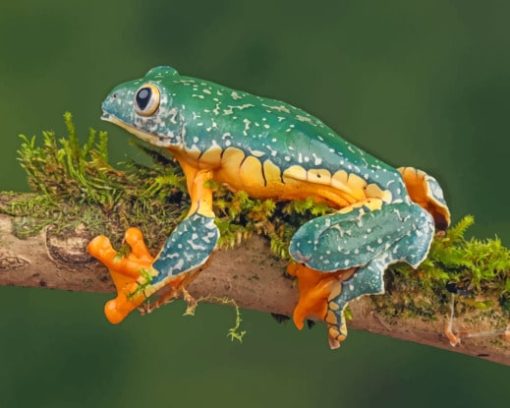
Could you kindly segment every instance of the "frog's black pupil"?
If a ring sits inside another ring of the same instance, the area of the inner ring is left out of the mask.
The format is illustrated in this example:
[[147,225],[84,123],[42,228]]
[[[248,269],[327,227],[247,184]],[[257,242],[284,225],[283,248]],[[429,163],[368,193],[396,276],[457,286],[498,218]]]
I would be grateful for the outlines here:
[[150,88],[143,88],[138,91],[138,92],[136,96],[136,101],[138,106],[142,111],[146,108],[149,103],[151,96],[152,92]]

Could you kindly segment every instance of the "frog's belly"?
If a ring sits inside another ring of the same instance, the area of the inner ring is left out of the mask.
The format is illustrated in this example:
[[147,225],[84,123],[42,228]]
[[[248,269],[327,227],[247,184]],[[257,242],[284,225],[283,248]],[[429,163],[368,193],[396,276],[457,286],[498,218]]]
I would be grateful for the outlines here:
[[328,170],[319,168],[306,170],[300,166],[291,166],[282,170],[268,159],[262,160],[254,156],[245,156],[239,149],[227,149],[222,158],[222,166],[215,171],[215,180],[227,184],[231,189],[246,191],[251,197],[270,198],[281,200],[303,199],[311,197],[318,201],[324,201],[334,206],[342,208],[367,199],[366,182],[356,174],[348,174],[344,171],[340,170],[332,174]]

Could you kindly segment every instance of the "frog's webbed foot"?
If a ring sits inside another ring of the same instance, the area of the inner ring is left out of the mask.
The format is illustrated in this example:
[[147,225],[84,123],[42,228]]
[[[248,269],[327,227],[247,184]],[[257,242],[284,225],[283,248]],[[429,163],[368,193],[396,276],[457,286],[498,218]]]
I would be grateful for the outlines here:
[[332,296],[328,304],[328,315],[326,319],[328,326],[328,338],[331,349],[338,348],[347,335],[347,328],[345,316],[345,309],[350,301],[366,295],[384,294],[384,272],[388,264],[386,259],[382,258],[371,261],[366,267],[359,268],[352,277],[342,282],[340,293],[336,296]]
[[[309,268],[302,264],[290,263],[287,269],[289,275],[296,277],[298,281],[299,299],[293,313],[293,322],[300,331],[304,327],[306,318],[314,318],[326,321],[328,325],[328,336],[330,340],[330,344],[342,342],[345,337],[338,328],[338,321],[337,314],[338,306],[334,301],[340,295],[342,288],[342,282],[352,276],[354,269],[347,270],[334,273],[325,273]],[[346,329],[344,324],[343,330],[346,335]]]
[[105,236],[101,235],[96,237],[88,244],[88,252],[106,266],[109,270],[113,281],[117,290],[117,297],[107,302],[105,306],[105,313],[108,320],[113,324],[120,323],[129,313],[140,305],[146,299],[139,289],[150,277],[153,270],[152,265],[154,259],[147,248],[144,241],[142,232],[136,228],[130,228],[126,231],[124,239],[125,243],[129,248],[129,254],[124,254],[116,251],[112,246],[109,239]]
[[296,327],[301,330],[307,317],[317,318],[326,322],[328,329],[328,339],[331,349],[337,349],[347,336],[347,328],[344,311],[349,301],[368,294],[379,294],[384,292],[383,274],[386,266],[384,262],[373,261],[367,266],[357,270],[353,269],[331,273],[317,271],[300,264],[289,264],[288,271],[291,275],[297,277],[300,296],[298,303],[294,309],[293,318]]

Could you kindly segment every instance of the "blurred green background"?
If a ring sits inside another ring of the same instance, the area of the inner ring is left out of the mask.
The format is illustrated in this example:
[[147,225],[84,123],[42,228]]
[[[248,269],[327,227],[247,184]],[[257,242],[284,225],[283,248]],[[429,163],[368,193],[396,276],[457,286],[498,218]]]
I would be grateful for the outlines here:
[[[413,165],[435,174],[445,188],[455,219],[470,212],[478,219],[473,232],[482,238],[496,234],[510,244],[509,190],[508,186],[510,86],[510,1],[307,1],[109,1],[19,0],[0,3],[0,189],[27,190],[24,174],[15,160],[19,133],[34,134],[45,128],[63,132],[62,112],[73,111],[79,129],[85,131],[90,126],[111,131],[113,156],[119,160],[131,153],[126,133],[99,121],[101,100],[114,84],[142,75],[152,66],[169,63],[184,73],[293,103],[320,117],[350,140],[393,165]],[[102,313],[103,304],[110,296],[34,289],[0,288],[0,407],[75,407],[186,406],[239,407],[392,406],[504,407],[510,405],[509,368],[448,352],[354,331],[340,351],[329,352],[323,327],[299,333],[290,325],[278,326],[268,315],[244,311],[244,327],[248,332],[244,345],[229,342],[225,335],[232,322],[232,309],[216,306],[199,306],[196,318],[182,318],[183,304],[174,304],[144,319],[134,316],[117,328],[107,324]]]

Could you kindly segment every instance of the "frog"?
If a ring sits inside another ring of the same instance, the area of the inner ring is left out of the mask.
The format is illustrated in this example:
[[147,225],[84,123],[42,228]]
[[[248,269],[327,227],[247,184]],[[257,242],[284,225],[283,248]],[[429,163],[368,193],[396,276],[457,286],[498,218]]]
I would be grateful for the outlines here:
[[384,273],[390,265],[401,261],[416,269],[427,256],[435,234],[448,228],[451,216],[441,186],[433,176],[413,167],[393,167],[349,142],[315,116],[288,103],[238,90],[210,81],[182,75],[171,66],[158,66],[151,69],[142,77],[122,83],[112,89],[102,104],[102,119],[118,126],[150,146],[172,156],[182,169],[191,203],[186,216],[174,229],[156,256],[150,253],[139,228],[131,227],[125,231],[124,242],[130,249],[128,254],[119,254],[105,235],[96,236],[88,245],[88,252],[109,269],[118,295],[105,304],[104,311],[109,323],[118,324],[157,293],[183,293],[217,248],[220,236],[213,209],[213,183],[224,185],[234,192],[243,191],[251,197],[279,201],[310,200],[328,205],[334,211],[305,221],[293,235],[288,250],[290,260],[286,272],[297,281],[298,300],[291,315],[295,325],[300,330],[308,319],[325,321],[329,346],[335,350],[347,338],[346,308],[350,302],[363,296],[384,294],[385,290]]

